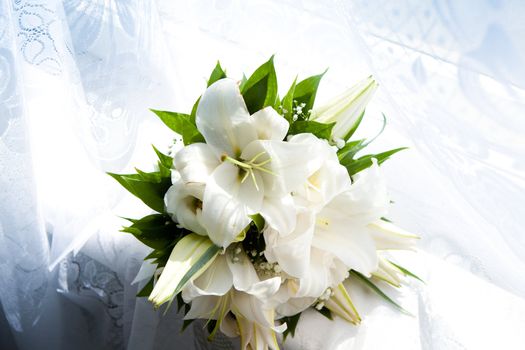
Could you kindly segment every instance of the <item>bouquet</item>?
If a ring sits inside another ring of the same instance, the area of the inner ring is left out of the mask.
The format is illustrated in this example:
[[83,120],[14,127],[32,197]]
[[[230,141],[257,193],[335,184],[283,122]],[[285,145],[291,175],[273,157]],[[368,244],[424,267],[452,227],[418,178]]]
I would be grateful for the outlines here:
[[280,340],[293,334],[302,312],[311,307],[329,318],[340,317],[355,325],[360,323],[359,306],[354,304],[346,286],[350,283],[362,283],[394,306],[401,308],[380,289],[379,282],[399,287],[405,276],[418,277],[389,259],[387,251],[393,249],[411,249],[418,237],[395,226],[385,217],[390,203],[380,165],[403,147],[376,154],[359,155],[371,141],[351,138],[365,115],[365,107],[377,88],[375,80],[370,76],[324,106],[315,105],[316,93],[323,74],[294,82],[282,98],[278,95],[277,80],[272,57],[249,77],[238,81],[229,78],[218,62],[211,74],[207,88],[188,114],[152,110],[165,124],[181,137],[166,155],[154,147],[158,160],[158,170],[125,175],[109,174],[156,212],[140,219],[128,219],[132,224],[122,229],[153,249],[147,257],[155,267],[155,271],[138,296],[147,296],[156,308],[167,303],[166,311],[174,301],[184,313],[185,327],[194,319],[206,319],[210,340],[219,331],[231,337],[240,336],[241,349],[278,349]]

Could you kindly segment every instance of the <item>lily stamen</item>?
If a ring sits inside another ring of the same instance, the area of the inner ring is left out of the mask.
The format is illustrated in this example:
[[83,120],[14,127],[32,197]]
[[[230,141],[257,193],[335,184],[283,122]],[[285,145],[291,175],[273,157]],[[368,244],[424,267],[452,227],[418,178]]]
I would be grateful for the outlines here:
[[268,169],[264,168],[265,165],[271,162],[271,157],[259,163],[255,163],[255,161],[267,152],[263,151],[255,155],[251,160],[244,162],[231,157],[225,154],[221,156],[221,161],[228,161],[246,171],[241,180],[242,184],[249,176],[251,177],[255,187],[259,192],[259,187],[257,183],[255,175],[254,170],[258,170],[272,175],[277,176],[275,173]]

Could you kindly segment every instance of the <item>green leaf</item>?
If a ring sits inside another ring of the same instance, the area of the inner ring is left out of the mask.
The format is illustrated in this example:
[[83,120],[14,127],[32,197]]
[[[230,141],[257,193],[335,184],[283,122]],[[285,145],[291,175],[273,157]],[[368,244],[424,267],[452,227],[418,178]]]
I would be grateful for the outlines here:
[[222,68],[219,61],[217,61],[217,63],[211,74],[209,80],[208,78],[207,88],[215,82],[221,79],[226,78],[226,74],[224,70]]
[[195,118],[196,120],[196,114],[197,110],[201,97],[201,95],[196,101],[193,106],[191,111],[190,118],[191,123],[196,127],[196,123]]
[[315,100],[318,87],[320,82],[326,71],[321,74],[312,76],[298,83],[295,87],[293,100],[295,100],[298,104],[305,103],[304,111],[310,111],[313,107]]
[[295,78],[294,81],[291,86],[287,93],[284,97],[281,103],[282,111],[283,115],[287,120],[291,124],[293,120],[292,118],[294,113],[293,112],[293,101],[297,78]]
[[267,106],[273,106],[276,104],[278,91],[276,74],[273,61],[273,55],[269,60],[258,68],[250,77],[243,86],[241,92],[250,114],[252,114]]
[[175,132],[181,135],[183,139],[185,145],[198,142],[204,142],[204,138],[200,133],[192,120],[190,115],[187,114],[165,111],[152,110],[150,110],[156,114],[159,117],[163,123]]
[[410,271],[403,267],[389,260],[389,262],[393,265],[400,271],[405,275],[413,278],[416,279],[425,284],[424,280],[423,280],[419,277]]
[[331,132],[333,127],[334,127],[335,123],[326,124],[313,121],[297,120],[291,124],[290,128],[288,132],[291,136],[292,135],[303,133],[311,133],[318,137],[324,139],[330,139]]
[[155,183],[159,183],[164,179],[161,175],[160,171],[152,172],[145,172],[137,168],[135,168],[136,171],[142,180],[149,182]]
[[337,153],[340,163],[344,166],[348,165],[355,161],[354,157],[356,153],[363,149],[366,145],[365,140],[361,138],[361,140],[352,141],[345,144],[344,148],[339,149]]
[[152,291],[153,290],[154,282],[154,277],[152,276],[146,285],[137,293],[136,297],[148,297]]
[[319,310],[317,308],[313,308],[317,311],[330,320],[333,320],[333,317],[331,312],[328,308],[324,307]]
[[358,272],[354,270],[350,270],[350,274],[354,276],[366,286],[371,289],[371,290],[377,294],[391,305],[403,313],[404,313],[408,315],[413,316],[413,315],[398,304],[387,295],[378,287],[365,276]]
[[156,175],[151,175],[151,173],[120,175],[121,174],[107,173],[111,176],[130,192],[141,200],[152,209],[160,213],[164,213],[164,196],[171,185],[171,179],[161,177],[160,174]]
[[381,164],[394,154],[408,148],[406,147],[401,147],[377,154],[367,155],[361,157],[347,164],[343,164],[347,169],[348,173],[352,176],[361,171],[373,165],[372,159],[375,158],[380,166]]
[[174,245],[176,244],[178,240],[174,240],[170,245],[162,249],[157,249],[153,251],[144,258],[144,260],[154,259],[153,263],[158,265],[158,267],[164,267],[169,258],[169,257]]
[[148,246],[155,249],[162,249],[168,246],[177,238],[177,234],[179,230],[176,225],[168,216],[161,214],[151,214],[139,220],[134,220],[132,225],[128,227],[124,227],[121,231],[133,234],[139,241]]
[[239,88],[241,92],[243,90],[246,84],[246,83],[248,80],[245,74],[243,72],[243,76],[240,82]]
[[160,151],[153,145],[152,146],[155,152],[156,153],[160,163],[163,166],[168,169],[171,169],[173,166],[173,159],[172,157],[165,154]]
[[286,339],[289,334],[293,337],[294,337],[296,328],[301,315],[301,312],[297,314],[292,316],[287,317],[283,317],[281,320],[287,324],[287,328],[283,333],[284,340],[286,340]]
[[258,231],[261,232],[263,231],[265,225],[265,221],[263,217],[259,214],[255,214],[253,215],[249,215],[249,216],[253,221]]

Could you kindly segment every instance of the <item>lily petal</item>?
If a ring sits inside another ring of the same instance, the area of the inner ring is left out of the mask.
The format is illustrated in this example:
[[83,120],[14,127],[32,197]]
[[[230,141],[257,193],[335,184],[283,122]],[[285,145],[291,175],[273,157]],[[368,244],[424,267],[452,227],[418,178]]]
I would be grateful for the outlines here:
[[217,305],[222,297],[216,296],[202,296],[191,299],[191,307],[188,313],[184,316],[184,320],[201,318],[204,319],[216,319],[215,310]]
[[374,164],[369,168],[359,173],[355,176],[354,182],[347,191],[343,192],[338,195],[329,203],[327,207],[337,210],[340,218],[345,218],[350,226],[359,226],[363,227],[378,220],[382,217],[386,215],[389,203],[389,199],[387,193],[385,180],[381,173],[376,161],[374,159]]
[[[348,270],[343,264],[336,265],[334,255],[326,251],[312,247],[311,249],[310,264],[307,274],[299,280],[295,297],[313,297],[317,298],[323,294],[328,287],[332,287],[338,283],[342,281],[337,279],[344,273],[345,275]],[[342,268],[344,269],[340,272],[336,271],[336,268]]]
[[253,122],[237,84],[234,80],[226,78],[218,81],[211,85],[204,93],[199,103],[196,114],[196,122],[198,130],[202,133],[206,141],[214,150],[219,157],[225,153],[231,157],[235,158],[239,155],[246,145],[257,138],[257,134]]
[[280,115],[271,107],[267,107],[261,110],[260,110],[252,115],[254,122],[255,127],[258,135],[258,139],[263,140],[276,140],[280,141],[284,139],[287,133],[289,128],[289,124],[285,118]]
[[213,171],[220,163],[219,159],[215,154],[210,146],[204,143],[194,143],[183,148],[177,152],[174,158],[174,167],[178,170],[183,181],[187,183],[206,183],[206,182]]
[[[207,238],[193,233],[184,237],[176,244],[171,253],[169,259],[151,293],[149,299],[155,306],[159,306],[168,301],[181,290],[192,280],[198,278],[214,261],[218,253],[218,248],[213,246],[213,243]],[[188,274],[192,269],[196,269],[188,279]]]
[[235,256],[238,258],[235,262],[230,258],[226,258],[226,260],[233,277],[233,284],[236,289],[242,291],[246,291],[252,286],[260,281],[256,271],[253,265],[244,251],[241,250],[241,252]]
[[181,180],[174,183],[168,190],[165,195],[166,211],[171,214],[172,218],[181,225],[191,231],[201,235],[207,235],[206,230],[201,223],[201,218],[202,210],[201,210],[204,186],[204,184],[198,183],[185,183]]
[[295,205],[293,197],[289,194],[282,197],[265,197],[259,212],[263,217],[268,225],[270,227],[277,231],[282,235],[286,235],[295,229],[297,218],[297,209]]
[[386,282],[396,287],[400,287],[403,275],[403,273],[383,256],[379,256],[379,262],[378,269],[372,273],[372,277],[373,276]]
[[321,224],[317,224],[312,244],[315,247],[331,253],[337,257],[350,269],[356,270],[367,276],[377,269],[377,255],[374,242],[366,228],[352,225],[343,221],[338,222],[330,217],[325,208],[318,216],[318,220],[322,221]]
[[420,237],[383,220],[377,220],[368,226],[375,242],[377,250],[386,250],[395,249],[408,250],[415,249],[416,242]]
[[201,294],[222,296],[227,293],[233,286],[233,276],[228,265],[226,255],[219,255],[211,266],[199,277],[193,281],[193,285],[198,288]]
[[264,236],[266,245],[265,255],[270,262],[277,262],[286,273],[294,277],[300,278],[304,276],[310,265],[310,249],[313,237],[315,219],[315,215],[309,211],[302,211],[297,217],[297,225],[291,234],[284,236],[277,231],[272,229],[268,229],[264,232]]
[[239,315],[236,315],[239,332],[241,339],[241,350],[268,350],[268,348],[275,350],[279,350],[279,348],[274,330],[267,328],[269,327],[262,326]]
[[266,197],[281,197],[300,187],[304,182],[308,176],[308,167],[305,166],[310,160],[312,153],[309,146],[305,145],[273,140],[257,140],[250,143],[243,151],[241,155],[242,159],[249,160],[261,154],[257,161],[263,162],[270,161],[264,167],[269,171],[259,171],[264,182]]
[[335,99],[320,107],[315,108],[312,112],[311,119],[319,122],[326,123],[337,122],[332,131],[332,137],[335,139],[346,139],[351,130],[355,130],[356,124],[360,122],[360,117],[364,111],[368,103],[373,96],[378,84],[372,77],[368,77],[346,91]]
[[248,179],[243,183],[240,182],[240,169],[234,165],[228,162],[223,162],[213,173],[210,177],[205,189],[204,196],[202,214],[202,224],[207,230],[209,236],[214,243],[222,247],[227,247],[245,228],[251,221],[248,215],[258,213],[263,197],[262,191],[256,189],[253,183]]
[[325,305],[329,310],[351,323],[356,324],[360,323],[361,319],[343,283],[340,283],[337,287],[333,289],[334,295],[329,298],[325,303]]
[[275,312],[272,308],[268,308],[262,300],[247,293],[241,292],[236,292],[233,298],[231,307],[234,314],[240,315],[250,321],[271,329],[280,329],[277,325],[277,328],[274,323]]
[[233,276],[233,284],[236,290],[245,292],[256,297],[260,300],[267,300],[278,291],[281,283],[281,277],[274,277],[261,281],[253,265],[244,251],[242,251],[235,256],[238,258],[235,262],[230,259],[226,259],[230,270]]

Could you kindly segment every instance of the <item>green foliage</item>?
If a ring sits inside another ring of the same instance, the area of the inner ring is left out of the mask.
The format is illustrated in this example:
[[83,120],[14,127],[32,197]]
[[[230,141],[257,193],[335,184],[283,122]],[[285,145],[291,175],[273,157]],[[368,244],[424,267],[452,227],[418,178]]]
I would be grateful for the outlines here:
[[291,124],[289,129],[288,134],[293,135],[303,133],[311,133],[319,138],[326,139],[330,139],[331,132],[333,127],[334,127],[335,123],[326,124],[313,121],[301,120],[297,120]]
[[133,235],[144,244],[156,250],[160,250],[172,244],[177,239],[181,237],[180,229],[176,225],[167,215],[161,214],[152,214],[137,220],[129,220],[132,222],[132,226],[125,227],[120,231],[130,233]]
[[191,112],[190,117],[190,121],[196,128],[196,114],[197,110],[201,97],[201,95],[196,101],[193,106]]
[[156,147],[152,145],[153,148],[159,160],[159,167],[161,166],[167,169],[171,169],[173,166],[173,158],[159,151]]
[[378,287],[365,276],[358,272],[351,269],[350,274],[350,275],[354,276],[366,286],[378,295],[384,300],[391,305],[403,313],[407,314],[408,315],[412,315],[412,314],[403,308],[387,295]]
[[283,333],[283,339],[286,340],[287,336],[290,335],[294,338],[296,328],[298,324],[301,314],[302,313],[298,313],[298,314],[291,316],[287,317],[283,317],[281,320],[287,324],[287,328]]
[[158,267],[164,267],[166,264],[168,260],[172,250],[178,239],[175,239],[172,244],[168,246],[161,249],[157,249],[153,251],[144,258],[144,260],[154,259],[153,260],[152,264],[157,264]]
[[394,154],[408,148],[404,147],[401,147],[384,152],[376,154],[372,154],[363,156],[357,159],[346,159],[344,163],[340,160],[341,164],[346,167],[348,172],[350,176],[352,176],[365,169],[370,167],[373,163],[372,159],[376,159],[379,165],[386,161],[388,159]]
[[139,297],[148,297],[151,293],[153,289],[154,285],[154,277],[152,276],[146,285],[138,292],[136,296]]
[[403,267],[389,260],[389,262],[393,265],[406,276],[412,277],[412,278],[416,279],[425,284],[425,282],[419,277],[410,271]]
[[319,310],[320,309],[314,308],[314,309],[324,316],[330,320],[333,320],[333,317],[331,312],[328,308],[324,307]]
[[297,78],[296,78],[292,84],[286,95],[283,98],[281,102],[282,113],[285,118],[290,123],[294,122],[293,121],[293,102]]
[[152,110],[150,110],[156,114],[159,117],[163,123],[175,132],[181,135],[183,139],[184,144],[186,145],[198,142],[205,142],[203,137],[198,130],[191,115],[181,113],[165,111]]
[[164,195],[171,185],[171,179],[163,175],[160,171],[150,173],[146,173],[141,171],[137,174],[128,174],[122,175],[111,173],[107,174],[111,176],[130,192],[141,200],[152,209],[160,213],[164,213]]
[[219,61],[217,61],[217,63],[211,74],[209,80],[208,78],[207,88],[215,82],[221,79],[226,78],[226,74],[224,70],[222,68]]
[[242,91],[244,88],[248,80],[245,74],[243,73],[242,79],[241,80],[239,86],[240,91]]
[[337,153],[340,163],[344,165],[347,164],[351,164],[354,160],[355,155],[367,145],[364,139],[353,141],[352,141],[345,144],[344,148],[339,149]]
[[312,109],[314,104],[318,87],[320,82],[326,71],[321,74],[309,77],[298,83],[295,87],[293,95],[293,99],[298,105],[304,102],[305,106],[302,110],[308,111]]
[[269,60],[258,68],[247,80],[242,86],[241,92],[249,112],[252,114],[267,106],[275,106],[277,101],[278,95],[277,96],[278,91],[277,80],[272,56]]

